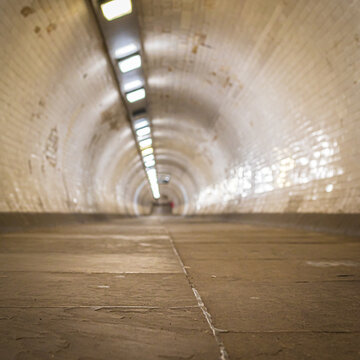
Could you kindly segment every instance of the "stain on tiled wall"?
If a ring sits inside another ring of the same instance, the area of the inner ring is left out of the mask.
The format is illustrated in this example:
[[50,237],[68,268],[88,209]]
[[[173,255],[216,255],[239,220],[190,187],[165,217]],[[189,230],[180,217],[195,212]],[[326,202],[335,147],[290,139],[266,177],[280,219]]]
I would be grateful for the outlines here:
[[56,127],[54,127],[50,132],[45,145],[44,154],[48,162],[51,166],[56,167],[57,163],[57,159],[58,143],[59,139],[58,136],[58,132]]

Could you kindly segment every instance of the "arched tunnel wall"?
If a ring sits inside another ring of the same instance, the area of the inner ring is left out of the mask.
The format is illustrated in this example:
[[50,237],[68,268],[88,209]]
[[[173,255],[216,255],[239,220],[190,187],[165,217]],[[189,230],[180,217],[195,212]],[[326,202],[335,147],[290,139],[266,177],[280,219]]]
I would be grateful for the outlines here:
[[[164,193],[175,200],[175,214],[228,214],[232,213],[287,214],[349,214],[356,220],[360,209],[360,126],[360,0],[318,0],[200,0],[194,1],[138,0],[133,2],[137,10],[144,48],[144,68],[148,83],[148,99],[153,122],[154,146],[160,173],[173,175],[170,184],[162,186]],[[133,137],[99,30],[89,2],[81,0],[15,0],[0,3],[1,122],[0,143],[0,210],[6,220],[6,214],[47,213],[110,213],[134,215],[148,212],[152,200]]]
[[[214,177],[191,198],[194,213],[248,212],[278,212],[359,213],[359,120],[360,98],[359,85],[360,63],[359,50],[360,10],[358,1],[206,1],[167,3],[142,0],[140,8],[145,48],[149,67],[148,74],[152,92],[151,102],[154,114],[168,120],[154,128],[159,132],[172,127],[174,136],[181,131],[182,122],[201,123],[202,128],[186,147],[192,151],[192,158],[201,157],[206,159]],[[214,154],[212,149],[217,145],[222,149],[222,155]]]
[[127,206],[124,199],[115,196],[115,188],[121,184],[129,166],[138,157],[134,141],[97,25],[88,5],[83,1],[14,1],[1,3],[1,84],[2,88],[1,101],[1,184],[0,211],[5,212],[39,212],[62,213],[82,212],[89,213],[125,213]]

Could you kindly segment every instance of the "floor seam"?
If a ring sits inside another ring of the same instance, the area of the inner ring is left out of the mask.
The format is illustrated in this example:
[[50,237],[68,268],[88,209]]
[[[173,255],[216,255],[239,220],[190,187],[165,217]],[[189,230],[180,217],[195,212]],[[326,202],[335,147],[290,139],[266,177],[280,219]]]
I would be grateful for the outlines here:
[[175,246],[174,242],[170,233],[164,225],[165,232],[167,232],[172,249],[179,262],[181,267],[190,286],[193,292],[198,304],[198,306],[202,312],[211,330],[220,351],[220,355],[219,360],[230,360],[229,356],[223,343],[219,336],[219,330],[214,326],[211,315],[207,309],[199,293],[191,279],[179,254]]

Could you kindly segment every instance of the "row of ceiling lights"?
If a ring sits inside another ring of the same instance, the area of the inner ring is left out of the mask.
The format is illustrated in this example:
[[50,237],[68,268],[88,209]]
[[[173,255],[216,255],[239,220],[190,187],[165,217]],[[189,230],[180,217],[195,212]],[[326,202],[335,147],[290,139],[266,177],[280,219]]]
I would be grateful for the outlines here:
[[[135,43],[131,43],[121,46],[115,50],[115,55],[118,68],[123,76],[120,77],[121,87],[128,103],[133,104],[146,100],[146,91],[144,85],[145,81],[138,74],[134,76],[126,76],[142,67],[142,60],[138,47]],[[137,145],[138,145],[154,199],[159,199],[160,195],[156,167],[150,123],[145,108],[140,111],[132,112],[132,124],[136,137]],[[132,0],[111,0],[109,1],[103,1],[99,4],[104,18],[108,21],[112,21],[133,13]]]

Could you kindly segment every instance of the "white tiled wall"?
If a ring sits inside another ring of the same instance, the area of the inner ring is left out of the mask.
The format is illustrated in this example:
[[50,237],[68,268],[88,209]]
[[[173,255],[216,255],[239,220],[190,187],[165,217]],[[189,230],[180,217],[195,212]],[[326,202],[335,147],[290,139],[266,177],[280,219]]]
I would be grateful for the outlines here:
[[[195,163],[195,178],[201,179],[203,166],[207,168],[208,173],[196,192],[190,194],[190,212],[206,213],[229,212],[295,212],[352,213],[360,211],[360,0],[203,0],[191,1],[139,0],[139,10],[147,58],[152,111],[155,118],[155,138],[161,152],[168,155],[168,163],[177,157],[171,152],[175,147],[179,154],[185,150],[189,162]],[[194,125],[194,133],[183,131],[187,125]],[[167,142],[163,134],[173,137],[172,143]]]
[[[257,212],[295,212],[354,213],[360,210],[360,0],[133,0],[139,16],[145,51],[145,70],[148,81],[150,110],[153,117],[154,142],[159,174],[171,174],[170,184],[162,186],[162,192],[175,201],[178,213]],[[85,0],[13,0],[0,2],[0,112],[0,211],[83,212],[125,212],[148,211],[151,199],[134,143],[95,21]]]
[[0,2],[0,70],[1,74],[0,97],[0,212],[14,211],[37,212],[62,212],[127,211],[124,197],[116,197],[116,186],[124,187],[130,161],[139,161],[133,139],[105,53],[96,23],[85,1],[79,0],[51,0],[39,1],[13,0]]

